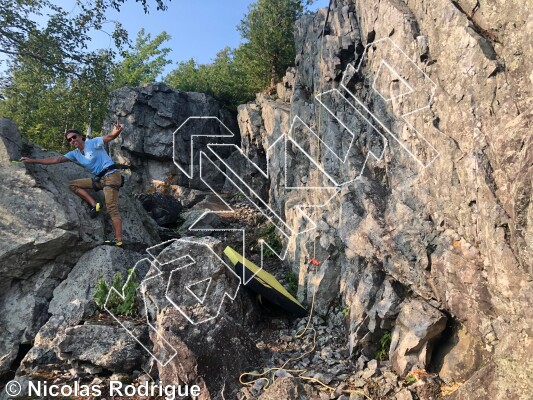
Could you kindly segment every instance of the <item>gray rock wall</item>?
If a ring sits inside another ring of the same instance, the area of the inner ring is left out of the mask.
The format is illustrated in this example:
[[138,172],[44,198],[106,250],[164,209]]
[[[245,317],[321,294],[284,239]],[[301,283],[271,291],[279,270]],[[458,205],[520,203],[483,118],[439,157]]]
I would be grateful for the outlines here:
[[[110,103],[111,116],[104,122],[104,131],[110,131],[116,119],[124,125],[124,131],[110,147],[111,154],[115,160],[136,167],[131,176],[138,193],[154,187],[158,183],[194,189],[207,190],[199,178],[199,150],[206,150],[206,143],[231,143],[240,144],[240,139],[234,116],[210,96],[200,93],[188,93],[172,89],[162,83],[158,83],[139,88],[124,87],[115,91]],[[194,179],[189,179],[186,174],[179,170],[179,164]],[[192,117],[211,117],[210,119],[202,118],[189,119]],[[225,182],[219,182],[217,187],[222,187]],[[191,157],[191,140],[194,152]],[[233,138],[227,137],[233,133]]]
[[[456,393],[458,398],[529,398],[533,389],[527,377],[533,374],[531,361],[533,302],[531,278],[533,259],[531,181],[533,171],[532,138],[530,132],[533,53],[530,40],[532,3],[499,3],[403,1],[358,2],[334,0],[325,35],[321,36],[326,10],[303,18],[296,26],[297,57],[295,70],[290,70],[279,92],[279,98],[259,97],[255,103],[239,107],[239,122],[244,142],[251,157],[265,152],[271,168],[270,202],[295,226],[302,223],[288,212],[294,202],[316,202],[320,192],[308,190],[297,193],[285,189],[285,179],[315,186],[349,182],[329,204],[312,214],[318,229],[290,240],[288,261],[300,275],[300,299],[310,301],[313,285],[317,285],[316,311],[323,314],[340,298],[349,310],[349,339],[353,352],[370,351],[384,332],[392,330],[396,342],[390,357],[398,372],[405,373],[406,360],[395,350],[408,347],[417,360],[416,366],[430,368],[430,347],[442,345],[445,314],[464,327],[469,344],[475,336],[481,342],[466,363],[473,364],[485,350],[489,352],[475,376]],[[293,143],[289,145],[287,175],[283,176],[285,159],[281,151],[269,156],[268,147],[284,134],[295,135],[301,148],[307,149],[320,168],[314,166]],[[431,319],[439,329],[417,344],[402,341]],[[406,306],[414,299],[421,304],[410,329],[404,324]],[[290,128],[296,115],[320,137]],[[323,263],[315,269],[306,263],[313,255]],[[466,380],[473,375],[470,368],[460,379]],[[408,113],[428,105],[424,111],[412,115]],[[444,365],[444,369],[460,369],[460,365]],[[322,93],[322,104],[314,97]],[[365,45],[374,43],[365,54]]]
[[[0,340],[0,376],[8,373],[22,346],[31,346],[36,336],[53,312],[49,307],[51,303],[59,303],[68,274],[81,257],[89,258],[83,268],[86,274],[94,279],[91,289],[83,286],[83,282],[74,282],[69,290],[79,289],[88,300],[92,298],[92,294],[102,260],[91,256],[91,250],[104,240],[111,229],[109,218],[103,215],[94,220],[89,217],[87,207],[68,188],[69,180],[90,176],[80,167],[71,163],[47,166],[41,165],[27,165],[10,162],[20,158],[21,152],[34,158],[58,156],[52,153],[45,153],[32,145],[23,145],[20,135],[14,124],[2,119],[0,126],[0,208],[2,215],[0,222],[0,323],[2,334]],[[133,249],[143,249],[159,241],[155,224],[129,194],[127,188],[121,191],[120,204],[123,220],[124,241]],[[48,330],[53,338],[57,333],[57,329]],[[64,310],[58,313],[65,317]]]

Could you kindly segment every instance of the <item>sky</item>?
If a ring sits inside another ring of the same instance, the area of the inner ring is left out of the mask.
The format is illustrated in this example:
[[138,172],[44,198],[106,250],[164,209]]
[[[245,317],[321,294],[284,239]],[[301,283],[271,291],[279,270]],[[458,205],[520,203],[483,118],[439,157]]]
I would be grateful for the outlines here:
[[[164,11],[157,11],[153,6],[148,15],[144,14],[141,4],[131,0],[125,2],[120,12],[108,12],[109,19],[119,21],[128,32],[133,42],[141,28],[150,33],[153,38],[164,30],[173,38],[162,46],[172,48],[168,57],[174,63],[166,67],[165,74],[174,68],[176,63],[194,58],[198,63],[211,63],[218,52],[228,46],[235,49],[240,42],[240,35],[236,28],[246,13],[249,5],[256,0],[205,0],[201,1],[181,0],[167,1],[168,10]],[[95,34],[93,41],[94,48],[112,48],[112,40],[105,34]],[[56,0],[55,2],[67,10],[74,9],[75,0]],[[314,10],[324,7],[328,7],[329,0],[316,0],[309,9]],[[107,28],[110,32],[113,26],[109,24]]]

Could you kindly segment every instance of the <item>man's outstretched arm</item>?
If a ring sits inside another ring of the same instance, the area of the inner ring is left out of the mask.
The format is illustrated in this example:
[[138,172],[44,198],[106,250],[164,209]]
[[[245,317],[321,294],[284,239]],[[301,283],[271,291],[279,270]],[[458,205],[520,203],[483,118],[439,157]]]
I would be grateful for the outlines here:
[[117,138],[122,131],[123,130],[123,126],[120,124],[117,121],[114,126],[114,128],[112,132],[104,136],[103,135],[103,140],[106,144],[113,140]]
[[63,156],[58,156],[60,157],[52,157],[40,159],[32,159],[27,157],[23,157],[19,160],[27,164],[44,164],[46,165],[57,164],[72,161],[67,158]]

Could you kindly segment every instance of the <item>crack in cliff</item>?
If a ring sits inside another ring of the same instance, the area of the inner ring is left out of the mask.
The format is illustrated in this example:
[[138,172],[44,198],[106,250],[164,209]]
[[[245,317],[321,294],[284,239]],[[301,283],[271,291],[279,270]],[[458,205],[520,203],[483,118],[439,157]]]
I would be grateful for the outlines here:
[[482,27],[478,22],[474,20],[474,13],[478,10],[480,5],[479,0],[470,13],[466,12],[461,5],[458,0],[451,0],[452,5],[460,12],[465,16],[470,23],[469,27],[476,33],[479,35],[484,42],[485,46],[480,42],[480,47],[485,56],[490,59],[497,59],[497,53],[494,48],[494,43],[502,44],[500,40],[492,33],[488,30]]

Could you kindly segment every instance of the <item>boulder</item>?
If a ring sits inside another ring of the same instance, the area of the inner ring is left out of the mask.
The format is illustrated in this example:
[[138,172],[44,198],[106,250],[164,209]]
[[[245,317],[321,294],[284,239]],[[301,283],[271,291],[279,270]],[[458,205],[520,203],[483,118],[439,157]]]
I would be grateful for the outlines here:
[[425,302],[418,300],[410,300],[403,304],[396,320],[396,325],[392,334],[389,355],[394,371],[401,376],[405,376],[409,372],[414,369],[426,369],[431,361],[432,347],[446,326],[447,319],[445,315]]
[[[125,127],[119,138],[110,145],[110,153],[117,161],[134,166],[133,179],[136,192],[143,192],[160,182],[164,182],[169,185],[180,185],[191,189],[208,190],[199,177],[199,151],[206,150],[207,143],[218,143],[239,144],[240,138],[234,117],[209,95],[175,90],[162,83],[157,83],[138,88],[125,87],[115,91],[110,102],[111,114],[104,123],[104,131],[111,130],[114,122],[118,119]],[[228,157],[233,150],[228,149],[220,152],[222,157]],[[223,187],[224,182],[217,182],[214,187]],[[192,180],[182,172],[193,173]]]
[[180,216],[183,221],[177,232],[182,236],[206,236],[213,232],[214,229],[220,229],[224,228],[225,224],[221,217],[217,213],[207,209],[196,208],[183,212]]
[[180,383],[197,384],[202,388],[201,399],[217,398],[223,387],[228,398],[233,398],[239,386],[238,381],[239,374],[261,359],[251,335],[250,327],[243,326],[243,300],[238,294],[240,281],[229,265],[222,261],[222,250],[220,241],[209,237],[202,238],[184,238],[171,242],[167,247],[153,248],[150,253],[154,256],[154,264],[141,286],[149,318],[155,328],[149,332],[154,345],[153,352],[157,360],[160,379],[166,384],[176,384]]
[[[58,361],[57,356],[60,352],[57,344],[63,341],[66,330],[77,325],[90,318],[97,310],[93,297],[99,279],[104,279],[109,285],[119,271],[125,279],[128,275],[128,270],[134,267],[141,258],[139,253],[111,246],[102,246],[94,249],[84,254],[65,279],[54,289],[52,298],[46,311],[52,315],[38,331],[31,349],[22,361],[19,373],[26,373],[36,366],[50,363],[52,361]],[[148,272],[146,268],[136,268],[140,280]]]
[[[23,145],[20,135],[14,124],[6,120],[1,120],[0,157],[0,207],[3,211],[0,228],[3,234],[0,243],[0,321],[4,334],[0,340],[0,375],[8,372],[19,353],[23,356],[50,314],[66,312],[65,307],[75,307],[83,315],[90,313],[87,299],[89,286],[107,266],[110,272],[115,270],[108,263],[115,263],[124,256],[122,263],[133,263],[138,254],[120,250],[90,250],[110,235],[111,227],[109,219],[105,215],[93,220],[89,218],[87,206],[68,189],[69,180],[89,176],[85,170],[72,163],[53,165],[27,165],[20,163],[11,163],[11,158],[19,159],[21,154],[35,158],[58,156],[58,154],[44,152],[32,145]],[[159,241],[155,224],[137,202],[133,201],[126,191],[122,191],[119,204],[122,211],[124,240],[131,249],[142,248]],[[80,286],[54,292],[56,288],[67,276],[73,267],[80,259],[84,277],[71,284]],[[78,304],[71,303],[63,294],[68,290],[77,290]],[[53,302],[50,310],[48,305],[54,296],[58,296]],[[110,253],[121,254],[114,258]]]
[[59,339],[56,346],[59,353],[59,358],[71,362],[88,363],[109,371],[129,373],[136,369],[140,369],[150,355],[140,346],[139,341],[144,344],[147,340],[148,330],[147,325],[136,325],[127,321],[123,324],[128,328],[127,332],[122,326],[92,325],[83,325],[67,328],[64,333]]

